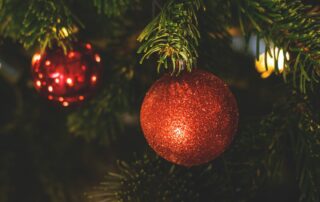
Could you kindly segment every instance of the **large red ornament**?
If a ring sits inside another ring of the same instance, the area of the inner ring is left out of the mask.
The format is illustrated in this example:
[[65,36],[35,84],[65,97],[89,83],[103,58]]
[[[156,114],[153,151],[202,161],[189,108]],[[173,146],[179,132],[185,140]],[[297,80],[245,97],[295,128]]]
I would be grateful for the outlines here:
[[144,99],[141,110],[140,119],[143,132],[150,146],[162,157],[171,162],[188,167],[205,163],[210,161],[219,156],[230,144],[237,129],[238,121],[238,112],[237,103],[232,93],[223,81],[209,72],[195,69],[190,73],[185,72],[178,77],[174,77],[166,75],[156,81],[147,93]]
[[51,49],[47,49],[44,54],[35,53],[32,60],[32,73],[35,87],[40,93],[48,99],[61,104],[66,107],[72,104],[81,102],[89,97],[93,93],[97,86],[98,82],[101,78],[101,57],[93,51],[91,44],[80,45],[82,44],[75,44],[73,49],[65,54],[61,48]]

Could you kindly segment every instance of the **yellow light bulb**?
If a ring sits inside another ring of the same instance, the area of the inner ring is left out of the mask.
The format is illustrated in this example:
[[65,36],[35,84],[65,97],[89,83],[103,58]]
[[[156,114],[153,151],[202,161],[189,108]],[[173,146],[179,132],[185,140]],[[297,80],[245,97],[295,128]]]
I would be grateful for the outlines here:
[[278,69],[279,73],[282,73],[285,67],[285,62],[286,58],[288,61],[290,57],[288,52],[285,54],[283,50],[276,47],[273,51],[272,49],[271,52],[266,54],[264,53],[263,53],[259,55],[259,59],[255,61],[256,70],[260,73],[262,78],[268,78],[274,71],[275,73],[275,59],[276,57],[274,55],[278,56],[277,61]]

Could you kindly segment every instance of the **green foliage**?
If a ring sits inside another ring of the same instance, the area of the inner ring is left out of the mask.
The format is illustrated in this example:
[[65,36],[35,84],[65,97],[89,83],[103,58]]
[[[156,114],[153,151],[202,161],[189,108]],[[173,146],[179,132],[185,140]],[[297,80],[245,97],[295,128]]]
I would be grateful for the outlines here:
[[114,142],[123,131],[124,127],[124,113],[130,113],[133,95],[133,89],[131,88],[132,82],[134,76],[131,68],[127,67],[121,60],[112,71],[105,70],[101,78],[103,81],[103,88],[99,94],[97,94],[86,103],[78,109],[68,114],[67,121],[67,125],[69,133],[82,138],[89,142],[94,141],[98,142],[103,145],[110,145],[110,143]]
[[164,201],[171,202],[186,201],[195,202],[199,201],[199,191],[204,188],[200,184],[205,185],[206,178],[212,169],[212,167],[208,166],[199,170],[197,174],[193,173],[187,169],[173,165],[157,157],[149,155],[144,155],[142,159],[129,163],[122,161],[118,161],[118,172],[109,172],[104,181],[93,192],[88,194],[88,199],[95,202],[112,201],[124,202],[126,201],[147,202],[152,201],[157,202]]
[[320,63],[319,56],[319,51],[320,33],[317,31],[320,27],[319,23],[320,17],[307,3],[300,0],[292,1],[281,1],[275,0],[271,1],[267,0],[242,0],[240,1],[236,1],[237,14],[235,17],[239,19],[240,26],[244,32],[252,31],[257,32],[259,36],[267,41],[268,50],[271,50],[271,41],[276,46],[283,48],[285,52],[288,52],[292,55],[290,61],[287,61],[287,68],[284,74],[285,78],[292,80],[293,84],[303,92],[307,92],[307,90],[313,90],[315,83],[318,83],[319,79],[319,67]]
[[128,106],[128,95],[125,94],[126,90],[122,88],[115,84],[110,84],[110,86],[104,89],[102,93],[96,98],[91,101],[85,106],[75,112],[69,114],[67,123],[69,132],[74,135],[81,137],[89,141],[99,141],[101,144],[108,145],[117,139],[117,135],[122,131],[121,116],[127,108]]
[[[207,202],[214,200],[219,202],[244,201],[250,201],[255,195],[262,183],[266,181],[266,177],[262,177],[266,171],[263,161],[267,156],[268,136],[257,136],[254,132],[257,130],[251,130],[244,133],[236,140],[235,146],[221,158],[217,160],[212,164],[208,164],[200,167],[190,168],[185,168],[174,165],[153,155],[147,154],[136,160],[130,163],[122,161],[118,161],[118,171],[114,172],[109,172],[102,183],[91,192],[86,195],[91,202],[116,201],[123,202],[128,201],[147,202],[151,201],[184,202]],[[248,143],[253,146],[248,147]],[[239,153],[242,155],[234,155]]]
[[2,1],[2,8],[0,14],[0,34],[5,37],[9,37],[22,43],[26,49],[39,44],[42,52],[48,46],[56,44],[65,50],[71,47],[70,43],[74,38],[73,33],[78,29],[75,24],[74,21],[81,25],[71,13],[71,12],[63,0],[28,0],[24,1],[14,0]]
[[320,152],[320,121],[317,109],[313,107],[309,100],[306,98],[299,98],[299,96],[294,95],[290,102],[286,101],[278,105],[270,115],[261,122],[261,132],[267,135],[272,134],[272,140],[268,148],[269,152],[267,159],[265,160],[266,168],[268,168],[268,177],[280,181],[288,175],[288,164],[293,165],[295,171],[294,175],[296,179],[296,183],[300,190],[300,201],[316,202],[320,200],[320,184],[319,180],[320,172],[317,168],[320,161],[319,150]]
[[173,68],[172,73],[178,73],[185,68],[190,72],[196,62],[198,55],[197,51],[198,41],[200,37],[200,34],[197,28],[198,23],[196,13],[202,5],[201,0],[191,0],[183,1],[183,3],[177,3],[173,0],[170,0],[164,7],[156,18],[146,26],[138,38],[138,41],[143,42],[137,53],[144,54],[141,60],[141,64],[146,59],[147,59],[153,54],[158,54],[158,71],[163,66],[167,69],[169,66]]
[[94,5],[97,9],[99,14],[102,13],[110,17],[115,16],[119,16],[123,14],[132,4],[140,0],[93,0]]
[[23,26],[21,30],[21,34],[22,36],[20,40],[26,48],[28,48],[36,44],[40,44],[41,52],[43,52],[47,46],[52,46],[52,43],[56,43],[66,51],[71,45],[71,41],[75,38],[72,34],[76,29],[71,12],[65,4],[64,0],[32,0],[25,15],[23,22]]
[[28,6],[29,0],[24,1],[14,0],[3,0],[2,3],[2,7],[0,11],[0,35],[3,37],[9,37],[13,39],[14,40],[20,40],[21,38],[21,33],[20,35],[21,27],[21,23],[24,19],[25,10],[26,11]]

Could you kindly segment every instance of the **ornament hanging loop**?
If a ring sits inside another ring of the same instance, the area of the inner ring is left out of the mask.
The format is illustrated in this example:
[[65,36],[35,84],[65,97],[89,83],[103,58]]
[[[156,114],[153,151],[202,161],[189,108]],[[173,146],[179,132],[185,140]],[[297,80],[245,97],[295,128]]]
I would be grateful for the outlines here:
[[[176,74],[174,75],[179,76],[181,72],[188,71],[186,72],[190,72],[194,69],[196,69],[196,64],[195,67],[189,68],[187,66],[187,62],[184,60],[180,59],[175,62],[175,67],[173,67],[173,70],[171,75],[172,75]],[[177,72],[176,70],[177,68]]]

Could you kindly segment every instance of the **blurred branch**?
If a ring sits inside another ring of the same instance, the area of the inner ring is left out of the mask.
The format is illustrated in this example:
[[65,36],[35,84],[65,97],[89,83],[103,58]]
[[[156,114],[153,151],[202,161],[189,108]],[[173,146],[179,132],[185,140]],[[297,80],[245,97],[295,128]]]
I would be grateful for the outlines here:
[[0,10],[3,8],[4,2],[6,0],[0,0]]
[[290,101],[286,101],[277,106],[272,113],[261,122],[261,131],[267,134],[273,134],[272,141],[268,148],[269,149],[267,161],[265,161],[268,169],[268,177],[279,180],[284,176],[287,175],[286,165],[288,165],[288,159],[292,159],[295,172],[296,183],[300,190],[300,201],[316,202],[320,200],[319,195],[320,197],[320,183],[318,180],[320,175],[318,167],[320,160],[319,156],[320,146],[319,141],[320,143],[320,121],[317,108],[315,110],[307,98],[301,98],[297,95],[293,95],[294,99]]
[[103,13],[109,17],[115,16],[119,16],[123,14],[124,14],[124,12],[128,10],[133,3],[137,3],[140,1],[138,0],[93,0],[94,5],[97,9],[99,14]]
[[2,59],[0,55],[0,75],[4,77],[8,81],[12,83],[16,83],[19,79],[21,76],[21,71],[20,71],[16,68],[15,68],[7,63],[3,60]]
[[108,86],[104,88],[100,94],[78,110],[68,115],[67,123],[69,132],[74,135],[81,137],[88,141],[98,140],[101,144],[108,145],[116,140],[123,129],[124,126],[122,118],[123,113],[128,111],[130,96],[127,92],[131,91],[128,88],[130,81],[122,75],[117,73],[114,77],[117,78],[108,82]]

